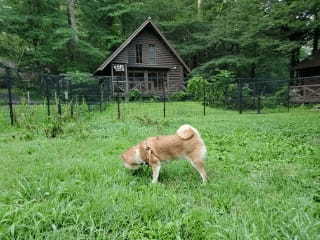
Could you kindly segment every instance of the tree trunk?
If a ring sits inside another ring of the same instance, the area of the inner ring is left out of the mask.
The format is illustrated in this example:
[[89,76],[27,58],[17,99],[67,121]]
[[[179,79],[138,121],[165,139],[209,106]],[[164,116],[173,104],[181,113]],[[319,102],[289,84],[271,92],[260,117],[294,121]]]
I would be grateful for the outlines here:
[[300,48],[295,48],[297,49],[292,50],[290,58],[290,64],[289,68],[290,76],[290,82],[292,83],[294,82],[295,74],[294,68],[297,64],[299,61],[299,56]]
[[66,0],[67,2],[67,10],[68,22],[69,26],[72,30],[72,37],[69,43],[69,50],[71,55],[70,56],[72,62],[75,60],[76,50],[79,40],[77,29],[75,11],[75,1],[77,0]]
[[68,21],[69,25],[73,31],[73,40],[76,44],[79,40],[77,32],[76,20],[75,13],[75,1],[77,0],[67,0],[68,6]]
[[192,68],[196,68],[198,65],[198,58],[197,54],[193,56],[192,57]]
[[250,78],[253,80],[255,78],[256,74],[256,64],[254,63],[251,64]]
[[251,80],[249,81],[253,82],[254,86],[254,90],[253,95],[254,106],[256,106],[256,99],[258,94],[257,87],[257,83],[255,79],[256,75],[256,64],[254,63],[252,63],[250,69],[250,76]]
[[[319,26],[316,26],[315,30],[314,28],[313,39],[313,45],[312,54],[314,55],[318,52],[319,46],[320,30]],[[315,14],[315,22],[319,21],[318,20],[318,14]]]
[[202,20],[202,0],[197,0],[197,4],[198,16],[198,20]]

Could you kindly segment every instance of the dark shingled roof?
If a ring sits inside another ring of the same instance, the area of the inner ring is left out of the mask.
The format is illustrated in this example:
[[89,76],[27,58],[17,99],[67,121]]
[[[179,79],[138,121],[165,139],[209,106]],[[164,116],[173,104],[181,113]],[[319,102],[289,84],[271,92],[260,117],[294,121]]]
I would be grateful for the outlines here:
[[296,65],[295,69],[297,70],[300,70],[309,68],[320,67],[320,51],[317,52],[317,53],[302,61],[297,65]]
[[131,34],[127,40],[120,45],[120,47],[113,52],[112,55],[107,58],[102,65],[101,64],[95,72],[96,73],[103,70],[117,55],[121,53],[121,51],[125,49],[136,36],[144,29],[150,24],[153,28],[161,38],[170,50],[180,62],[184,67],[188,73],[192,72],[176,51],[170,44],[168,41],[160,31],[156,25],[152,23],[150,18],[148,18],[138,29]]

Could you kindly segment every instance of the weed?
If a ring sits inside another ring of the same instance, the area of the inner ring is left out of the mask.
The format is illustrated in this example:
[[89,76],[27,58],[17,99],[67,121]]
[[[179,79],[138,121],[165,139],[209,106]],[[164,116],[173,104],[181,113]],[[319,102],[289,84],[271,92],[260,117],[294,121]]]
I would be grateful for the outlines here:
[[57,117],[52,117],[54,118],[49,118],[43,125],[43,130],[46,136],[46,137],[50,138],[54,138],[62,134],[63,134],[63,121],[61,118]]
[[146,126],[167,126],[169,125],[169,121],[167,120],[162,120],[152,119],[149,117],[145,115],[143,116],[137,116],[135,117],[140,124]]

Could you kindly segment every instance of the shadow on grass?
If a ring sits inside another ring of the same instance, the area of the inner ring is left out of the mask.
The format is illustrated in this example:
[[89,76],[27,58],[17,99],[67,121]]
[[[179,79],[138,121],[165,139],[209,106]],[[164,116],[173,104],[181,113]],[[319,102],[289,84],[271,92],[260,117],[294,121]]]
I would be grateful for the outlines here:
[[137,177],[145,178],[146,177],[150,177],[151,171],[151,169],[147,166],[141,166],[141,167],[135,170],[128,170],[131,175]]
[[[192,167],[182,161],[178,161],[170,164],[162,166],[159,177],[159,184],[164,184],[171,188],[177,188],[177,191],[182,191],[186,189],[196,189],[200,187],[198,186],[203,186],[201,178],[196,170]],[[147,166],[142,166],[135,170],[127,170],[127,174],[135,178],[134,182],[135,181],[143,183],[151,183],[152,179],[152,169]]]

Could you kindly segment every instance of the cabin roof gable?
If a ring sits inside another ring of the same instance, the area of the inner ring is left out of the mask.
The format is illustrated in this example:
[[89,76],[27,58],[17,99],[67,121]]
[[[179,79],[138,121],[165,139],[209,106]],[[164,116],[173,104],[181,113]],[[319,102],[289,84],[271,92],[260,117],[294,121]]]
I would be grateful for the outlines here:
[[148,19],[138,28],[120,45],[103,63],[96,69],[95,74],[100,71],[103,71],[107,65],[108,65],[126,48],[132,41],[135,38],[148,26],[150,25],[160,37],[161,41],[162,40],[172,53],[178,60],[183,66],[185,70],[189,73],[192,71],[190,69],[179,55],[175,49],[173,48],[165,37],[161,32],[158,27],[154,24],[152,22],[150,19]]

